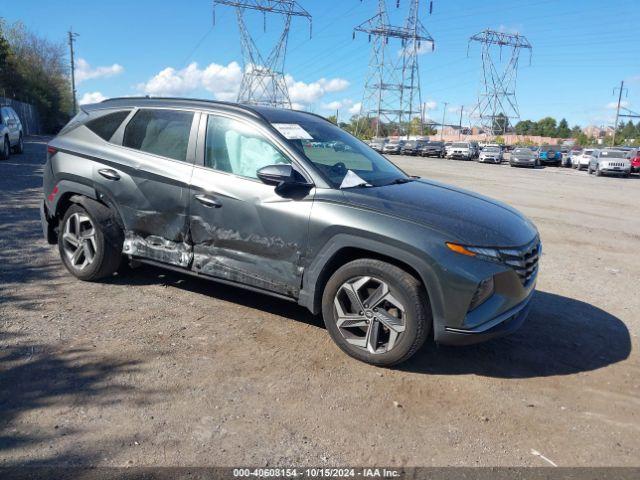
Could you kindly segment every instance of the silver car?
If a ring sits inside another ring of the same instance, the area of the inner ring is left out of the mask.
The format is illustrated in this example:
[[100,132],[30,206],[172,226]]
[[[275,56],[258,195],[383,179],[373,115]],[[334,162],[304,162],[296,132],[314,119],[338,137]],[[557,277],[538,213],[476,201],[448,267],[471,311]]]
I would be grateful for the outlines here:
[[20,120],[17,114],[11,107],[3,106],[0,110],[0,160],[8,159],[12,151],[18,154],[22,153],[24,149],[23,128]]
[[502,163],[503,157],[502,149],[499,147],[495,147],[486,147],[482,149],[479,155],[478,161],[482,163],[493,163],[498,164]]
[[624,176],[626,178],[630,177],[631,163],[628,151],[613,149],[604,149],[600,150],[595,150],[592,155],[588,166],[588,174],[595,173],[596,176],[608,175],[611,174]]

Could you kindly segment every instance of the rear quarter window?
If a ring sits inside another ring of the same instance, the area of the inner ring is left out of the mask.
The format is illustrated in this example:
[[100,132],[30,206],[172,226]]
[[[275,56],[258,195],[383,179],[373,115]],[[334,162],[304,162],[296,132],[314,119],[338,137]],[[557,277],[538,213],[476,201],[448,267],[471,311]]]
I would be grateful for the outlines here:
[[85,123],[86,127],[106,141],[109,141],[118,128],[127,117],[131,110],[126,110],[122,111],[119,111],[107,114],[95,119],[90,120]]
[[155,109],[143,110],[137,112],[127,125],[124,134],[123,146],[143,151],[149,153],[181,161],[186,161],[187,150],[194,113],[184,111]]

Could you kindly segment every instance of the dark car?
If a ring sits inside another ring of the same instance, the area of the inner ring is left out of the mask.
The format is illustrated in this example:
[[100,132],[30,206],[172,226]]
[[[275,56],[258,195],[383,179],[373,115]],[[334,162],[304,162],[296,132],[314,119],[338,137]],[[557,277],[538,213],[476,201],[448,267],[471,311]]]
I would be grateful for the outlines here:
[[424,157],[433,157],[444,158],[445,154],[445,145],[443,142],[435,141],[430,141],[421,147],[419,154]]
[[561,151],[559,148],[551,146],[541,146],[537,153],[537,157],[542,165],[552,165],[559,166],[561,165],[562,155]]
[[[387,367],[410,358],[432,334],[436,342],[451,344],[473,343],[513,332],[525,319],[535,289],[541,245],[536,227],[518,211],[498,201],[431,180],[410,177],[383,156],[322,117],[304,112],[218,102],[176,99],[122,98],[87,106],[49,143],[43,173],[44,198],[41,206],[42,230],[49,243],[56,244],[63,264],[78,279],[92,281],[108,278],[127,261],[158,266],[297,303],[322,316],[329,334],[344,352],[362,361]],[[325,146],[342,143],[349,148],[337,150]]]
[[428,142],[421,140],[410,140],[405,142],[401,149],[401,154],[414,156],[419,154],[424,145]]
[[509,162],[511,167],[529,167],[533,168],[539,165],[539,161],[536,157],[535,153],[530,148],[524,147],[517,147],[510,153],[510,157]]

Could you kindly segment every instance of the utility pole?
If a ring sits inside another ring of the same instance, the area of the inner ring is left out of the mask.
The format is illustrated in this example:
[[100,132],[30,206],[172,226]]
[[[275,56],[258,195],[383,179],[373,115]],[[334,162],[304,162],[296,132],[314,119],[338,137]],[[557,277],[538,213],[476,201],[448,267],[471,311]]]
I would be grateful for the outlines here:
[[[311,15],[294,0],[213,0],[215,24],[215,9],[217,5],[231,7],[235,9],[241,42],[241,49],[243,57],[243,73],[237,101],[244,104],[269,106],[292,109],[292,105],[285,77],[284,70],[290,28],[293,17],[299,17],[308,19],[311,37]],[[278,15],[283,21],[279,36],[275,44],[271,48],[267,55],[266,47],[261,42],[257,43],[245,21],[245,14],[250,11],[257,12],[263,16],[264,29],[266,30],[266,19],[268,15]]]
[[[620,113],[621,103],[622,96],[624,88],[624,80],[622,80],[620,85],[617,106],[616,111],[616,115],[612,138],[611,144],[612,148],[615,144],[616,135],[617,131]],[[615,93],[615,89],[614,89],[614,95]]]
[[440,141],[443,141],[444,127],[446,113],[447,105],[448,107],[448,102],[444,102],[443,115],[442,123],[441,126]]
[[462,119],[464,106],[462,104],[460,108],[459,127],[459,139],[461,139],[462,131]]
[[[529,62],[531,62],[532,45],[524,36],[517,33],[513,34],[487,29],[469,38],[468,51],[472,42],[481,44],[482,73],[481,88],[478,97],[478,101],[470,115],[479,118],[481,126],[487,136],[493,137],[498,133],[496,127],[496,120],[501,119],[504,134],[508,123],[513,123],[520,118],[518,104],[516,98],[516,84],[519,61],[520,50],[529,50]],[[502,61],[502,49],[511,49],[507,62]]]
[[[378,0],[377,14],[354,28],[353,35],[354,40],[357,32],[366,34],[371,44],[371,51],[367,77],[365,81],[361,111],[359,117],[367,122],[376,121],[376,136],[380,135],[381,128],[385,122],[389,125],[397,125],[399,136],[403,134],[402,129],[406,128],[406,136],[410,134],[411,120],[415,117],[422,119],[421,109],[422,103],[418,63],[419,54],[423,52],[425,46],[434,49],[434,41],[420,20],[420,0],[410,0],[408,12],[403,25],[391,25],[387,9],[386,0]],[[389,46],[390,40],[398,40],[401,48],[399,54]],[[394,2],[397,9],[400,5],[400,0]],[[433,10],[430,3],[429,14]]]
[[74,46],[75,38],[79,35],[73,32],[72,27],[68,32],[68,41],[70,52],[71,79],[72,92],[73,112],[74,116],[77,111],[77,97],[75,81],[75,67],[74,50]]

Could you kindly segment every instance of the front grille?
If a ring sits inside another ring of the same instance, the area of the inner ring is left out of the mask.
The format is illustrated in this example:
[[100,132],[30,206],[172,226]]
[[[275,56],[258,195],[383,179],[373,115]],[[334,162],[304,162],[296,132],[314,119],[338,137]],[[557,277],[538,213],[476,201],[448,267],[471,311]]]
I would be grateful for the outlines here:
[[611,167],[624,167],[625,165],[625,163],[621,162],[608,162],[608,166]]
[[527,285],[537,272],[540,254],[541,254],[541,242],[537,239],[525,247],[513,249],[501,249],[502,258],[505,264],[513,268],[518,275],[524,286]]

